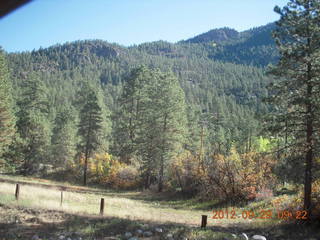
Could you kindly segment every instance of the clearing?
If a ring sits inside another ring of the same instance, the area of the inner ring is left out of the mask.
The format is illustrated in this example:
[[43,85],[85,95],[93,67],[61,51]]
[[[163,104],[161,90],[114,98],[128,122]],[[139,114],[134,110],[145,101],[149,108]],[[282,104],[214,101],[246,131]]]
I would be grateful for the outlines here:
[[[298,223],[292,220],[282,221],[275,217],[271,219],[250,219],[241,215],[243,211],[254,210],[257,206],[261,207],[266,202],[254,202],[246,206],[231,208],[223,207],[216,202],[200,202],[196,199],[185,199],[173,196],[148,192],[128,191],[112,191],[96,188],[74,186],[41,179],[16,177],[12,176],[0,175],[0,240],[15,239],[64,239],[68,240],[101,239],[128,239],[130,234],[125,235],[126,231],[142,239],[245,239],[241,233],[246,233],[249,237],[256,234],[264,236],[268,239],[319,239],[320,233],[315,226],[307,227],[306,223],[302,221]],[[237,219],[228,219],[226,213],[222,219],[212,219],[214,210],[235,211]],[[206,230],[200,229],[201,215],[208,215],[208,223]],[[105,206],[103,217],[99,215],[101,198],[104,198]],[[16,183],[20,184],[20,193],[18,202],[15,198]],[[153,236],[140,236],[146,232],[151,232]],[[61,206],[61,191],[63,191],[63,201]]]

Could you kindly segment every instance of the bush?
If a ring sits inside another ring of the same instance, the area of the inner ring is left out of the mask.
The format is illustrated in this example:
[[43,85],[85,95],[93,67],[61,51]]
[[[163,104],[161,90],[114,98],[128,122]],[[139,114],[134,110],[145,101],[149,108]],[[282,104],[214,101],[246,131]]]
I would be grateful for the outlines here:
[[260,189],[256,194],[255,199],[259,201],[262,200],[268,199],[273,197],[274,195],[273,196],[273,191],[271,189],[264,187]]
[[[212,157],[212,167],[209,167],[206,176],[210,191],[210,196],[219,196],[223,200],[230,200],[234,201],[245,200],[254,200],[257,196],[262,197],[262,192],[266,189],[272,189],[275,182],[275,177],[272,173],[272,168],[276,162],[270,156],[259,153],[253,152],[242,154],[238,154],[234,147],[229,156],[216,155]],[[268,194],[272,196],[272,193]]]
[[123,166],[119,169],[118,170],[115,178],[113,184],[114,187],[121,189],[130,189],[137,188],[139,184],[139,174],[137,168],[131,165],[121,165]]
[[107,153],[100,154],[95,154],[95,157],[89,159],[88,167],[91,181],[97,183],[107,185],[114,188],[123,189],[132,188],[137,186],[139,181],[138,176],[138,172],[137,168],[132,165],[128,165],[120,162],[115,158],[111,155]]
[[172,163],[169,169],[169,180],[170,178],[169,186],[175,190],[180,188],[182,192],[186,194],[193,195],[198,192],[199,184],[200,178],[201,180],[198,163],[199,162],[197,156],[193,155],[190,151],[185,151],[174,158]]

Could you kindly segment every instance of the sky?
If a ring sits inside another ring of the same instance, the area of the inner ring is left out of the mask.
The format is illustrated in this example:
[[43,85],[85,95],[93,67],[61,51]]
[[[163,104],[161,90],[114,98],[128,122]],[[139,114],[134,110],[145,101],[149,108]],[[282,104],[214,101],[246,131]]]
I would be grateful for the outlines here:
[[283,7],[289,0],[36,0],[14,11],[8,15],[0,19],[0,46],[8,52],[30,51],[51,46],[55,44],[87,39],[100,39],[126,46],[160,40],[175,42],[192,37],[215,28],[228,27],[241,31],[260,26],[278,20],[279,16],[272,11],[275,5]]

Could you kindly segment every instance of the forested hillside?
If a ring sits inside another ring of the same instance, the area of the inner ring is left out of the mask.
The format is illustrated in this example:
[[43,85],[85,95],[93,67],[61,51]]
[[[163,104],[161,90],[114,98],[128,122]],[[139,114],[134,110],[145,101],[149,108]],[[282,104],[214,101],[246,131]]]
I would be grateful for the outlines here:
[[[86,184],[96,183],[115,188],[157,187],[158,191],[171,190],[199,196],[204,199],[212,197],[230,201],[251,200],[276,190],[277,183],[290,181],[301,184],[303,164],[287,154],[288,143],[296,137],[285,130],[268,135],[265,115],[275,112],[272,121],[287,129],[289,119],[281,118],[283,111],[270,105],[273,94],[279,90],[266,88],[274,79],[265,73],[267,65],[276,64],[280,55],[271,36],[275,23],[239,33],[227,28],[212,30],[188,40],[175,43],[160,41],[126,47],[99,40],[78,41],[22,53],[1,53],[1,93],[1,137],[4,141],[0,147],[2,171],[21,173],[26,175],[41,174],[54,174]],[[269,99],[268,104],[263,99]]]
[[[101,171],[101,163],[116,161],[133,178],[140,176],[146,188],[153,183],[160,181],[159,190],[163,188],[163,181],[170,175],[167,166],[173,164],[172,159],[184,155],[194,158],[198,158],[197,162],[210,162],[211,156],[219,154],[226,155],[233,151],[242,154],[259,149],[261,132],[259,116],[267,112],[267,106],[261,100],[268,95],[265,86],[271,81],[264,73],[264,69],[242,64],[234,64],[212,56],[212,50],[208,42],[198,43],[182,42],[175,44],[161,41],[126,47],[99,40],[73,42],[28,52],[5,54],[12,82],[13,107],[12,111],[16,117],[16,134],[3,157],[6,168],[26,174],[38,173],[41,167],[53,165],[63,170],[71,168],[84,174],[83,184],[87,184],[87,171],[91,174],[95,181],[103,181],[104,172],[93,174],[94,171]],[[221,48],[227,46],[221,39]],[[254,29],[248,35],[253,36]],[[179,186],[184,187],[180,179]]]
[[212,59],[227,62],[231,62],[239,64],[251,65],[260,67],[264,67],[270,64],[275,64],[279,57],[274,40],[272,37],[272,32],[275,28],[274,22],[266,25],[241,32],[238,32],[232,29],[226,28],[212,30],[208,32],[187,40],[180,42],[183,43],[188,43],[199,44],[205,46],[207,52],[207,56]]
[[[317,239],[320,211],[320,30],[320,4],[318,0],[291,0],[284,8],[275,7],[274,11],[281,16],[277,22],[240,32],[229,28],[213,29],[189,39],[173,43],[160,40],[127,47],[101,40],[80,40],[31,51],[10,53],[0,49],[0,209],[4,210],[0,226],[0,235],[14,239],[56,239],[83,239],[144,239],[261,239]],[[196,227],[201,222],[201,231]]]

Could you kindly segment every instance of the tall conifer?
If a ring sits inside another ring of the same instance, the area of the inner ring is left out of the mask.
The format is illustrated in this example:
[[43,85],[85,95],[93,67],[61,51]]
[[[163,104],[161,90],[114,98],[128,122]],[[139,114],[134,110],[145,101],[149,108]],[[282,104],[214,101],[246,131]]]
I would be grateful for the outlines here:
[[277,28],[274,32],[274,37],[278,46],[281,58],[277,66],[270,72],[281,80],[274,83],[272,90],[273,95],[269,100],[277,106],[273,114],[273,123],[277,123],[270,127],[276,134],[281,135],[287,139],[285,148],[290,148],[292,154],[299,158],[303,158],[305,171],[304,182],[304,209],[310,213],[312,209],[311,197],[312,175],[312,171],[315,157],[317,153],[316,145],[318,141],[319,125],[319,91],[320,81],[319,76],[320,72],[320,2],[317,0],[292,0],[282,9],[276,6],[275,11],[280,14],[281,18],[277,23]]
[[15,133],[15,118],[13,112],[13,107],[12,90],[11,83],[9,79],[9,74],[4,55],[0,50],[0,158],[12,141],[13,137]]

